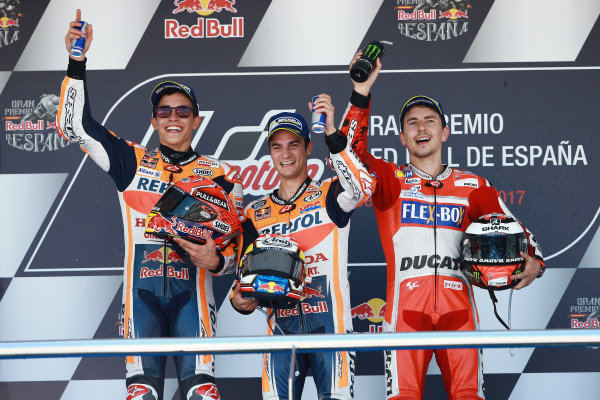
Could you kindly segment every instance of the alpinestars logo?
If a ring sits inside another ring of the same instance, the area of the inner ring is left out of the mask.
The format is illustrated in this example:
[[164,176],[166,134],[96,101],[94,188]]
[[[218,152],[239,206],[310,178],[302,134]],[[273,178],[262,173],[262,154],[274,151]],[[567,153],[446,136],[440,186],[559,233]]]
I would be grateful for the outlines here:
[[469,30],[468,14],[471,7],[467,0],[397,0],[397,12],[398,28],[401,34],[412,39],[424,41],[432,41],[449,40],[462,35]]

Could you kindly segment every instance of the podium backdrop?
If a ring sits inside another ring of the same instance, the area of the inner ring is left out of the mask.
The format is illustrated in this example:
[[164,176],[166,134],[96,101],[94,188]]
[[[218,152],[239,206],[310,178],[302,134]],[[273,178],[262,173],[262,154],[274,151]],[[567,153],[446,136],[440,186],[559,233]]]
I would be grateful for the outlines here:
[[[203,121],[193,140],[194,149],[240,166],[247,201],[278,186],[262,136],[269,116],[280,110],[295,110],[310,118],[306,104],[314,94],[331,93],[339,122],[353,88],[346,68],[355,51],[373,39],[390,41],[383,58],[384,68],[373,90],[369,144],[371,153],[403,164],[407,159],[398,137],[400,107],[411,95],[430,94],[443,104],[451,134],[443,153],[445,163],[483,175],[494,184],[507,204],[539,240],[548,265],[546,275],[512,297],[512,329],[598,329],[600,300],[599,165],[600,1],[504,0],[458,1],[412,0],[131,0],[125,1],[13,0],[0,3],[0,136],[0,207],[3,221],[0,237],[0,341],[108,338],[119,338],[123,253],[123,232],[116,191],[110,178],[78,149],[57,136],[54,123],[60,86],[68,61],[63,38],[78,6],[95,31],[88,57],[88,87],[93,117],[120,136],[153,148],[158,140],[150,125],[150,91],[157,83],[170,78],[193,86],[201,104]],[[484,359],[486,399],[596,399],[600,377],[599,349],[589,348],[485,349]],[[0,399],[124,399],[124,360],[116,357],[18,360],[0,360]],[[363,207],[353,216],[349,256],[354,328],[361,332],[379,332],[382,323],[378,315],[385,298],[385,267],[372,207]],[[218,355],[216,372],[223,399],[260,399],[260,355]],[[219,336],[260,335],[266,332],[265,317],[256,313],[247,317],[234,312],[226,299],[232,276],[215,279]],[[357,358],[356,399],[384,399],[383,357],[380,352],[360,352]],[[475,290],[482,330],[501,330],[486,292]],[[313,136],[315,145],[310,167],[312,176],[327,178],[333,173],[325,164],[326,147],[322,138]],[[426,399],[444,398],[443,383],[434,361],[427,376]],[[164,399],[179,399],[174,371],[170,361]],[[499,312],[507,317],[509,292],[500,292]],[[309,379],[303,398],[316,399],[314,387]]]

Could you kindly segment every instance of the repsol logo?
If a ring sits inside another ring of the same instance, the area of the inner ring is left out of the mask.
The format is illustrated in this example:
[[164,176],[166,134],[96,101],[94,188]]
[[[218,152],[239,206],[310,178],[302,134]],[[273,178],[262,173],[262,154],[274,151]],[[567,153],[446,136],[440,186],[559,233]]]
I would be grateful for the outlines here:
[[146,177],[140,177],[136,189],[158,193],[162,193],[169,187],[169,183],[154,179],[144,178]]
[[280,234],[284,235],[298,231],[300,229],[305,229],[317,225],[324,223],[321,217],[321,211],[316,211],[318,212],[308,214],[304,214],[303,216],[296,218],[288,224],[284,223],[275,224],[265,228],[260,231],[261,234]]
[[466,207],[458,205],[438,204],[437,205],[418,201],[413,201],[405,200],[402,204],[402,216],[401,218],[403,223],[429,226],[433,226],[435,221],[437,226],[442,226],[460,229],[463,223]]
[[453,270],[458,270],[460,265],[460,259],[454,259],[448,256],[442,258],[438,255],[419,255],[421,256],[408,257],[404,257],[401,259],[400,268],[401,271],[405,271],[411,269],[421,269],[426,266],[430,268],[435,268],[436,264],[440,268],[445,268]]

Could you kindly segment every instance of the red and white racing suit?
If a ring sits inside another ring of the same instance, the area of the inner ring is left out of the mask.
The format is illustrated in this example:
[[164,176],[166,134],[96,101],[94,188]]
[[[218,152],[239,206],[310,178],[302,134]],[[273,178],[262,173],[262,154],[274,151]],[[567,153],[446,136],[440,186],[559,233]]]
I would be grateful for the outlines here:
[[[344,122],[344,126],[357,126],[347,133],[354,151],[376,177],[377,185],[372,197],[379,233],[387,264],[387,280],[384,331],[391,332],[476,330],[479,322],[471,285],[459,268],[460,242],[463,232],[470,223],[482,215],[494,212],[512,215],[488,181],[472,173],[447,167],[440,175],[433,177],[409,164],[399,167],[393,163],[373,157],[367,150],[369,98],[354,92]],[[446,391],[450,399],[483,399],[483,370],[480,349],[439,349],[435,350],[398,350],[385,352],[386,395],[388,399],[421,399],[429,362],[434,352],[442,374]],[[528,230],[529,252],[544,266],[541,250]]]
[[[348,333],[353,331],[352,324],[350,294],[347,269],[350,217],[354,209],[364,203],[372,193],[374,181],[364,166],[347,146],[346,136],[336,133],[327,139],[331,154],[329,159],[338,176],[319,182],[307,178],[288,202],[279,197],[277,190],[250,203],[245,210],[247,220],[251,220],[258,234],[273,234],[291,237],[297,242],[304,253],[307,270],[304,297],[295,309],[274,309],[275,323],[287,334],[310,333]],[[309,369],[313,372],[319,400],[331,399],[348,400],[353,398],[355,352],[338,351],[297,354],[296,371],[294,382],[293,399],[300,399],[305,378]],[[288,399],[288,382],[290,353],[265,353],[263,368],[262,391],[264,400],[279,400]],[[273,330],[270,323],[269,334],[280,334],[278,329]]]
[[[186,260],[186,255],[173,247],[170,242],[145,233],[146,216],[171,183],[191,175],[197,175],[215,181],[229,194],[240,216],[243,220],[242,186],[237,172],[228,165],[210,157],[202,156],[193,151],[177,152],[163,145],[155,150],[149,150],[139,145],[117,137],[92,118],[85,83],[85,62],[70,59],[67,74],[62,84],[60,106],[56,119],[60,134],[68,140],[78,142],[82,148],[113,180],[117,188],[122,213],[125,242],[125,259],[122,316],[125,338],[172,337],[212,337],[215,333],[217,308],[214,301],[212,287],[212,274]],[[218,391],[214,383],[214,356],[189,354],[175,357],[181,396],[183,400],[218,399]],[[166,356],[128,356],[126,361],[128,398],[161,399],[165,369]],[[221,259],[216,275],[235,271],[237,254],[231,245],[217,254]]]

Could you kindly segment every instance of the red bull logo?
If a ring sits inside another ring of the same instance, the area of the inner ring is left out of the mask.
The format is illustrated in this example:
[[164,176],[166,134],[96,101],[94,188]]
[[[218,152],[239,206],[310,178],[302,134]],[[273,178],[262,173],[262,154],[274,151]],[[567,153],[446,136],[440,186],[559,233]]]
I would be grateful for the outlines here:
[[446,11],[440,14],[440,18],[447,18],[453,20],[460,18],[468,18],[467,12],[464,12],[454,8],[451,9]]
[[386,310],[386,304],[384,300],[377,298],[373,298],[366,302],[352,308],[351,311],[352,318],[358,318],[361,320],[367,320],[373,323],[378,323],[382,322],[385,316]]
[[219,20],[212,18],[203,19],[198,17],[196,25],[190,25],[180,24],[176,19],[166,19],[164,27],[164,38],[169,39],[203,38],[239,38],[244,37],[244,19],[240,17],[232,18],[231,24],[222,24]]
[[166,260],[166,264],[175,263],[185,263],[181,256],[175,251],[173,249],[167,248],[167,255],[165,258],[162,248],[159,248],[149,253],[144,250],[144,256],[141,263],[144,264],[150,261],[157,262],[162,262]]
[[258,221],[263,219],[268,218],[271,216],[271,207],[269,206],[270,207],[263,208],[255,211],[255,220]]
[[404,10],[399,9],[397,17],[399,21],[416,20],[435,20],[437,17],[437,10],[434,9],[429,12],[425,12],[421,10],[416,11],[412,13],[405,12]]
[[[239,38],[244,37],[244,17],[232,18],[231,24],[226,24],[215,18],[198,18],[196,25],[185,25],[174,19],[166,19],[164,27],[165,38],[175,39],[196,38]],[[178,14],[182,12],[195,13],[204,17],[208,16],[215,12],[220,13],[224,11],[233,13],[237,13],[237,9],[234,6],[236,0],[183,0],[179,1],[175,0],[174,4],[176,8],[172,12],[172,14]]]
[[179,1],[175,0],[173,4],[177,7],[171,13],[176,14],[185,11],[189,13],[197,13],[201,15],[208,15],[214,12],[220,12],[223,10],[234,13],[237,13],[237,9],[233,7],[235,3],[235,0],[183,0]]
[[[167,277],[176,279],[181,280],[189,280],[189,273],[188,268],[183,268],[178,272],[173,266],[167,266]],[[146,267],[142,267],[140,271],[140,277],[141,279],[157,277],[161,277],[164,273],[163,266],[157,269],[153,269]]]
[[147,224],[146,229],[147,231],[156,233],[165,232],[165,233],[174,235],[177,233],[173,229],[173,223],[169,220],[165,218],[158,214],[150,218]]
[[419,5],[410,11],[401,7],[396,9],[398,24],[398,29],[401,35],[405,36],[411,39],[430,42],[450,40],[461,36],[470,30],[468,18],[468,11],[471,7],[467,1],[456,2],[452,2],[445,0],[435,2],[431,1],[421,1]]
[[0,28],[3,29],[7,29],[11,27],[19,27],[19,23],[18,19],[16,20],[5,17],[1,17],[3,18],[0,18]]
[[[307,303],[301,303],[302,310],[303,314],[320,313],[324,313],[328,312],[328,307],[326,301],[321,301],[315,305],[311,305]],[[285,317],[298,316],[298,307],[291,309],[277,309],[277,317]]]
[[272,282],[267,282],[259,285],[257,289],[257,291],[261,291],[270,293],[285,294],[285,291],[283,287],[276,283],[271,281]]
[[322,293],[321,286],[319,286],[315,289],[305,286],[303,293],[303,299],[306,298],[310,298],[314,297],[321,298],[325,298],[325,297]]

